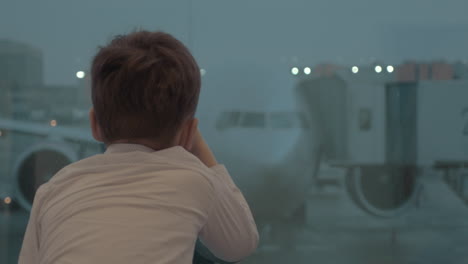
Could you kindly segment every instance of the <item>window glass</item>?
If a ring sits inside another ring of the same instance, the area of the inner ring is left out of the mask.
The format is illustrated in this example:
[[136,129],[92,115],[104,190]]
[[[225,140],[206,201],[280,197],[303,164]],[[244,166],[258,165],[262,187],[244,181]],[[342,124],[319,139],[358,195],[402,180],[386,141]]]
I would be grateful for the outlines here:
[[465,263],[468,259],[468,178],[468,15],[468,1],[396,0],[390,1],[288,0],[228,1],[206,0],[138,1],[111,0],[91,1],[26,0],[0,2],[0,264],[16,263],[36,190],[67,164],[102,153],[106,147],[91,136],[88,114],[92,106],[90,96],[90,65],[93,55],[114,36],[140,29],[167,31],[187,45],[199,64],[202,86],[196,117],[200,119],[200,129],[219,160],[225,165],[247,200],[255,216],[261,236],[259,248],[245,263]]

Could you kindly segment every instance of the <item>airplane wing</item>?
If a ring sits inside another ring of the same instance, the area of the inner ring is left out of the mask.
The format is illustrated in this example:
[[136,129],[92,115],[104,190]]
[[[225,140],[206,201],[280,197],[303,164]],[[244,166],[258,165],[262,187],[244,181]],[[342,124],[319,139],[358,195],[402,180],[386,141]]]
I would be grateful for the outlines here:
[[58,126],[53,126],[40,123],[15,120],[0,118],[0,130],[12,131],[34,135],[41,136],[45,136],[53,138],[65,139],[75,141],[82,141],[92,143],[97,143],[92,136],[90,131],[87,129],[79,127],[69,127],[57,125]]

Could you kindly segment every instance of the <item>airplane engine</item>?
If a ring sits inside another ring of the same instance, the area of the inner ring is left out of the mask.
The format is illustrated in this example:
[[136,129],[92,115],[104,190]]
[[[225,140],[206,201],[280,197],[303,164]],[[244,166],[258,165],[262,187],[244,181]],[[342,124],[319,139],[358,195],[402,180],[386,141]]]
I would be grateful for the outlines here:
[[13,168],[14,191],[17,202],[26,210],[31,210],[33,200],[37,189],[41,185],[49,180],[54,174],[67,165],[79,159],[78,158],[76,151],[64,142],[55,141],[48,141],[39,143],[28,148],[20,154],[17,158]]
[[3,143],[0,148],[8,149],[8,156],[4,158],[2,166],[3,172],[0,176],[0,198],[7,198],[27,211],[31,210],[33,200],[37,189],[42,184],[48,181],[54,174],[67,165],[78,160],[98,153],[102,153],[103,149],[103,145],[96,142],[91,135],[89,129],[82,127],[69,127],[55,123],[54,125],[28,121],[0,118],[0,131],[4,132]]
[[419,184],[417,174],[417,169],[413,166],[394,166],[371,165],[367,166],[362,166],[349,169],[346,178],[346,189],[353,202],[361,209],[370,214],[381,217],[393,217],[406,211],[414,203],[417,198]]

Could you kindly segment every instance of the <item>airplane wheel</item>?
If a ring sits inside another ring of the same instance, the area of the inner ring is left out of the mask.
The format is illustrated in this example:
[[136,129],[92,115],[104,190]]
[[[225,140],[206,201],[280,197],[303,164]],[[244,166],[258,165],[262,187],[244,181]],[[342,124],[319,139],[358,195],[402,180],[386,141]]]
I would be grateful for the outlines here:
[[415,200],[418,187],[417,174],[417,168],[409,166],[365,166],[356,168],[349,169],[346,179],[346,184],[348,193],[355,204],[366,212],[379,217],[393,217],[400,214],[411,206]]
[[36,192],[40,185],[46,182],[61,169],[67,165],[77,160],[76,154],[64,145],[53,143],[44,143],[35,146],[22,153],[17,160],[17,161],[13,170],[16,184],[16,198],[21,207],[29,211],[32,207],[32,203]]

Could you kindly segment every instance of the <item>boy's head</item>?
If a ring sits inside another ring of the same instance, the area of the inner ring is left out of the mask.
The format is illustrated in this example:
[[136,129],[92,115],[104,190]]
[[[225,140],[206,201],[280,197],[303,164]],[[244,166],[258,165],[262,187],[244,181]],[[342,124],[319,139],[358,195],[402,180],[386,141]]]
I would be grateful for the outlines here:
[[188,141],[196,129],[197,121],[194,117],[200,91],[201,81],[199,67],[187,48],[179,41],[170,35],[162,32],[139,31],[129,34],[115,37],[107,46],[101,47],[93,60],[91,72],[92,84],[92,100],[94,108],[90,114],[94,138],[107,144],[122,142],[134,143],[149,142],[157,143],[161,149],[175,145],[183,145],[181,141]]

